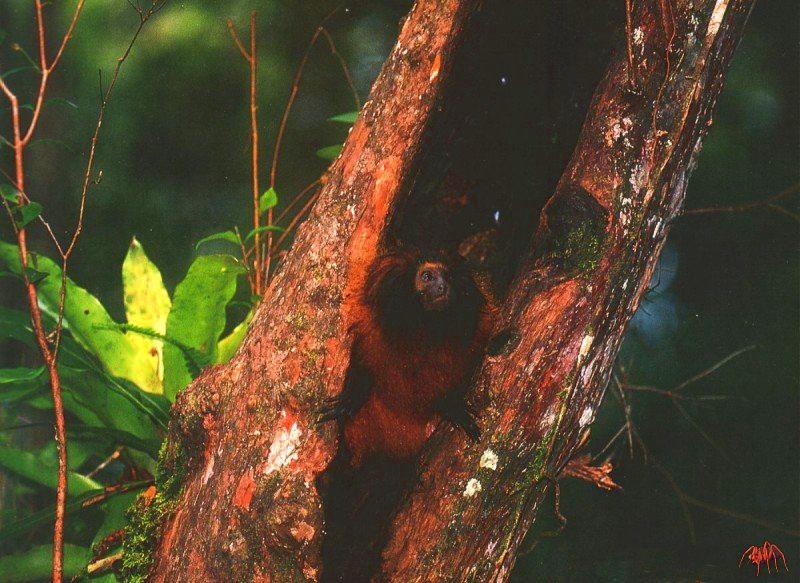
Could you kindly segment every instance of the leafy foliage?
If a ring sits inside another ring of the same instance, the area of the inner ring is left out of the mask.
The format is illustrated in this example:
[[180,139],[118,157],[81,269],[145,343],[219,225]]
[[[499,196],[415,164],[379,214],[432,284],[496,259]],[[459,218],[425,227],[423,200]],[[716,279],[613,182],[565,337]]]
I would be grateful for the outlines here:
[[[81,520],[69,521],[68,540],[79,541],[80,545],[68,545],[65,574],[71,577],[83,573],[94,551],[111,552],[121,541],[108,539],[128,524],[126,510],[157,473],[158,452],[166,430],[170,402],[207,364],[229,360],[243,339],[252,316],[252,310],[220,340],[227,324],[226,311],[233,299],[244,268],[233,255],[198,255],[170,298],[157,266],[149,259],[141,244],[134,238],[121,267],[126,323],[117,323],[94,295],[62,275],[59,265],[44,256],[30,255],[30,266],[42,276],[35,282],[45,311],[45,330],[56,328],[62,280],[66,286],[63,315],[64,332],[60,342],[58,364],[69,434],[68,514],[81,516]],[[18,447],[15,431],[48,423],[18,423],[28,417],[48,419],[53,406],[45,367],[20,366],[0,369],[0,422],[9,426],[0,428],[0,469],[12,477],[14,510],[3,514],[0,547],[12,549],[11,541],[21,539],[47,541],[50,533],[40,527],[52,523],[53,506],[31,513],[29,503],[43,492],[56,489],[56,454],[54,445]],[[39,545],[21,553],[0,557],[0,581],[31,581],[41,579],[49,573],[51,545]],[[0,341],[18,345],[22,352],[36,347],[28,314],[0,306]],[[22,273],[17,246],[0,241],[0,267],[21,278]],[[154,509],[165,512],[165,504],[155,504]]]

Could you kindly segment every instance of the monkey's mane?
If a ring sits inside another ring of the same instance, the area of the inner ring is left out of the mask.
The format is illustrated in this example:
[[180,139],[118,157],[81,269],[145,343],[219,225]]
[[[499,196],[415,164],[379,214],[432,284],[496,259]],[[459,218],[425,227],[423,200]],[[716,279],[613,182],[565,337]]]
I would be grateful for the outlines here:
[[[363,301],[372,311],[379,326],[389,340],[398,343],[407,342],[434,345],[455,340],[465,344],[470,342],[474,336],[481,312],[485,307],[486,301],[465,262],[459,257],[440,252],[423,254],[414,250],[403,250],[381,256],[374,262],[369,271],[363,293]],[[442,312],[425,310],[414,288],[414,279],[418,266],[425,261],[437,262],[447,266],[450,288],[450,302]]]

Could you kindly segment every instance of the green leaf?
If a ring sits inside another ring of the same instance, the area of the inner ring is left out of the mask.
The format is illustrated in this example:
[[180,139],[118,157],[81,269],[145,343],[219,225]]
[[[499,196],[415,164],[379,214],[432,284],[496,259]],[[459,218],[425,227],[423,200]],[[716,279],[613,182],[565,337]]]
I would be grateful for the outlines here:
[[0,77],[4,80],[15,74],[29,70],[32,71],[36,71],[37,69],[30,65],[24,65],[26,66],[21,66],[3,71],[3,73]]
[[343,148],[343,144],[334,145],[322,148],[316,151],[316,155],[321,158],[327,161],[332,161],[336,159],[339,155]]
[[40,271],[28,266],[23,269],[25,275],[30,283],[34,285],[38,284],[49,275],[45,272]]
[[[235,292],[238,275],[244,273],[244,268],[231,257],[223,255],[198,256],[190,267],[186,276],[176,287],[173,298],[173,306],[167,320],[166,336],[204,354],[212,361],[216,358],[217,342],[225,327],[225,311]],[[164,394],[172,402],[176,394],[193,379],[181,350],[168,344],[164,349]]]
[[212,363],[207,355],[166,335],[158,333],[151,329],[126,324],[116,326],[126,332],[141,335],[167,343],[179,349],[183,354],[186,360],[189,370],[193,377],[198,375],[202,369]]
[[343,113],[332,117],[328,119],[328,121],[342,123],[350,125],[354,124],[358,116],[359,111],[350,111],[352,112]]
[[271,187],[261,195],[259,199],[259,212],[263,213],[270,209],[274,207],[278,204],[278,195],[276,191],[273,187]]
[[4,199],[8,201],[13,204],[17,204],[19,199],[19,194],[17,190],[8,184],[0,185],[0,195]]
[[260,233],[267,231],[278,232],[283,232],[286,230],[280,226],[274,225],[264,225],[250,231],[245,238],[245,242],[249,241],[255,234]]
[[[166,332],[166,322],[171,306],[170,298],[164,286],[160,271],[148,258],[139,242],[133,238],[122,266],[122,274],[125,310],[127,322],[134,326],[151,329],[160,334]],[[145,366],[136,371],[132,371],[137,378],[130,379],[147,392],[159,394],[163,393],[163,342],[159,339],[150,338],[135,334],[126,334],[130,345],[137,353],[146,355],[149,366]]]
[[[37,456],[29,452],[0,445],[0,466],[26,479],[55,490],[57,483],[57,469],[56,465],[45,463]],[[76,496],[97,489],[102,489],[102,484],[75,472],[68,472],[68,496]]]
[[[124,333],[111,327],[115,323],[100,302],[86,290],[67,279],[66,286],[66,300],[64,308],[64,317],[72,336],[98,358],[109,373],[136,382],[142,369],[151,366],[152,355],[141,354],[133,347]],[[58,312],[62,276],[60,267],[48,258],[32,254],[30,258],[30,267],[48,276],[38,283],[39,300],[52,313]],[[20,273],[20,260],[17,246],[0,241],[0,263],[15,273]]]
[[42,205],[36,202],[30,202],[21,206],[17,206],[14,210],[15,218],[18,228],[22,229],[39,216],[43,209]]
[[33,381],[39,378],[45,370],[43,366],[36,369],[26,368],[25,367],[5,369],[0,369],[0,385],[7,384]]
[[202,245],[210,242],[219,241],[224,241],[232,243],[238,247],[239,247],[239,240],[236,234],[232,231],[225,231],[210,235],[199,240],[196,245],[194,249],[199,249]]
[[138,496],[138,492],[129,492],[110,499],[105,505],[105,514],[103,522],[96,532],[91,545],[93,548],[105,539],[109,535],[123,528],[128,524],[128,520],[126,516],[126,511],[135,501]]
[[[52,545],[41,545],[22,553],[12,554],[0,557],[0,581],[7,583],[20,583],[32,581],[49,580],[52,566]],[[64,556],[63,575],[65,580],[69,580],[84,571],[92,556],[90,549],[69,544],[64,544]]]
[[221,340],[218,344],[216,363],[225,363],[233,356],[246,335],[249,325],[252,320],[254,313],[254,309],[249,311],[244,320],[233,329],[230,334]]
[[97,437],[106,438],[112,441],[116,444],[132,448],[150,455],[155,461],[158,457],[158,453],[161,445],[161,440],[156,437],[148,439],[141,439],[135,435],[125,431],[104,427],[95,427],[87,425],[79,425],[75,423],[68,424],[68,434],[80,437]]

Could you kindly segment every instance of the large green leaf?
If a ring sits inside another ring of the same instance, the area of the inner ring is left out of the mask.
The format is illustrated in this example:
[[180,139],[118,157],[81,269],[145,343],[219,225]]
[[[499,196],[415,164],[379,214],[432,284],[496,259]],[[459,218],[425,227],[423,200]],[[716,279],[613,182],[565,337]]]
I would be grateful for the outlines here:
[[[235,292],[237,277],[244,272],[244,268],[232,257],[224,255],[208,255],[196,257],[185,277],[176,287],[173,298],[173,306],[167,320],[166,336],[174,340],[203,353],[212,361],[216,358],[218,340],[225,327],[225,311]],[[168,399],[173,400],[178,391],[185,387],[192,379],[186,360],[180,349],[173,345],[165,345],[164,350],[164,393]]]
[[[164,286],[160,271],[148,258],[139,242],[134,237],[122,266],[122,275],[126,318],[128,323],[135,326],[151,329],[163,335],[166,330],[166,322],[171,306],[170,298]],[[126,336],[132,348],[139,354],[149,355],[145,366],[138,370],[132,371],[134,378],[128,377],[145,391],[159,394],[163,393],[163,342],[158,339],[150,338],[137,334],[128,333]]]
[[[52,567],[52,545],[44,545],[35,547],[23,553],[13,554],[0,557],[0,581],[7,583],[19,583],[32,581],[49,580]],[[67,580],[81,573],[91,559],[91,553],[90,549],[69,544],[64,544],[64,562],[63,577]]]
[[[0,445],[0,466],[24,478],[55,490],[57,483],[57,469],[55,465],[45,463],[37,456],[29,452]],[[68,472],[68,492],[70,496],[81,495],[91,490],[102,489],[102,484],[75,472]]]
[[[114,322],[100,302],[88,292],[68,279],[66,289],[66,299],[64,307],[64,318],[74,338],[98,357],[108,371],[112,374],[136,382],[141,370],[151,366],[152,355],[138,353],[124,333],[113,327]],[[41,303],[52,312],[57,312],[59,303],[62,276],[60,267],[50,259],[37,255],[32,255],[29,262],[30,266],[40,272],[48,275],[37,284]],[[21,270],[19,254],[17,246],[0,241],[0,263],[4,264],[12,271],[19,274]]]
[[219,341],[215,363],[221,363],[227,362],[233,356],[245,337],[254,313],[254,309],[249,311],[244,320],[239,324],[224,338]]

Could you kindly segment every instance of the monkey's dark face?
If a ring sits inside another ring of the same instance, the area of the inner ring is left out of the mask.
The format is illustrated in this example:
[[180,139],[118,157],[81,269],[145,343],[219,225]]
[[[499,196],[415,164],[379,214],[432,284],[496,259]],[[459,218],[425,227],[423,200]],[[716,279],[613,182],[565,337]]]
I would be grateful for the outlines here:
[[419,297],[424,309],[428,311],[443,311],[449,306],[451,297],[451,285],[449,280],[447,267],[443,264],[438,262],[427,261],[421,263],[417,269],[414,279],[414,288]]

